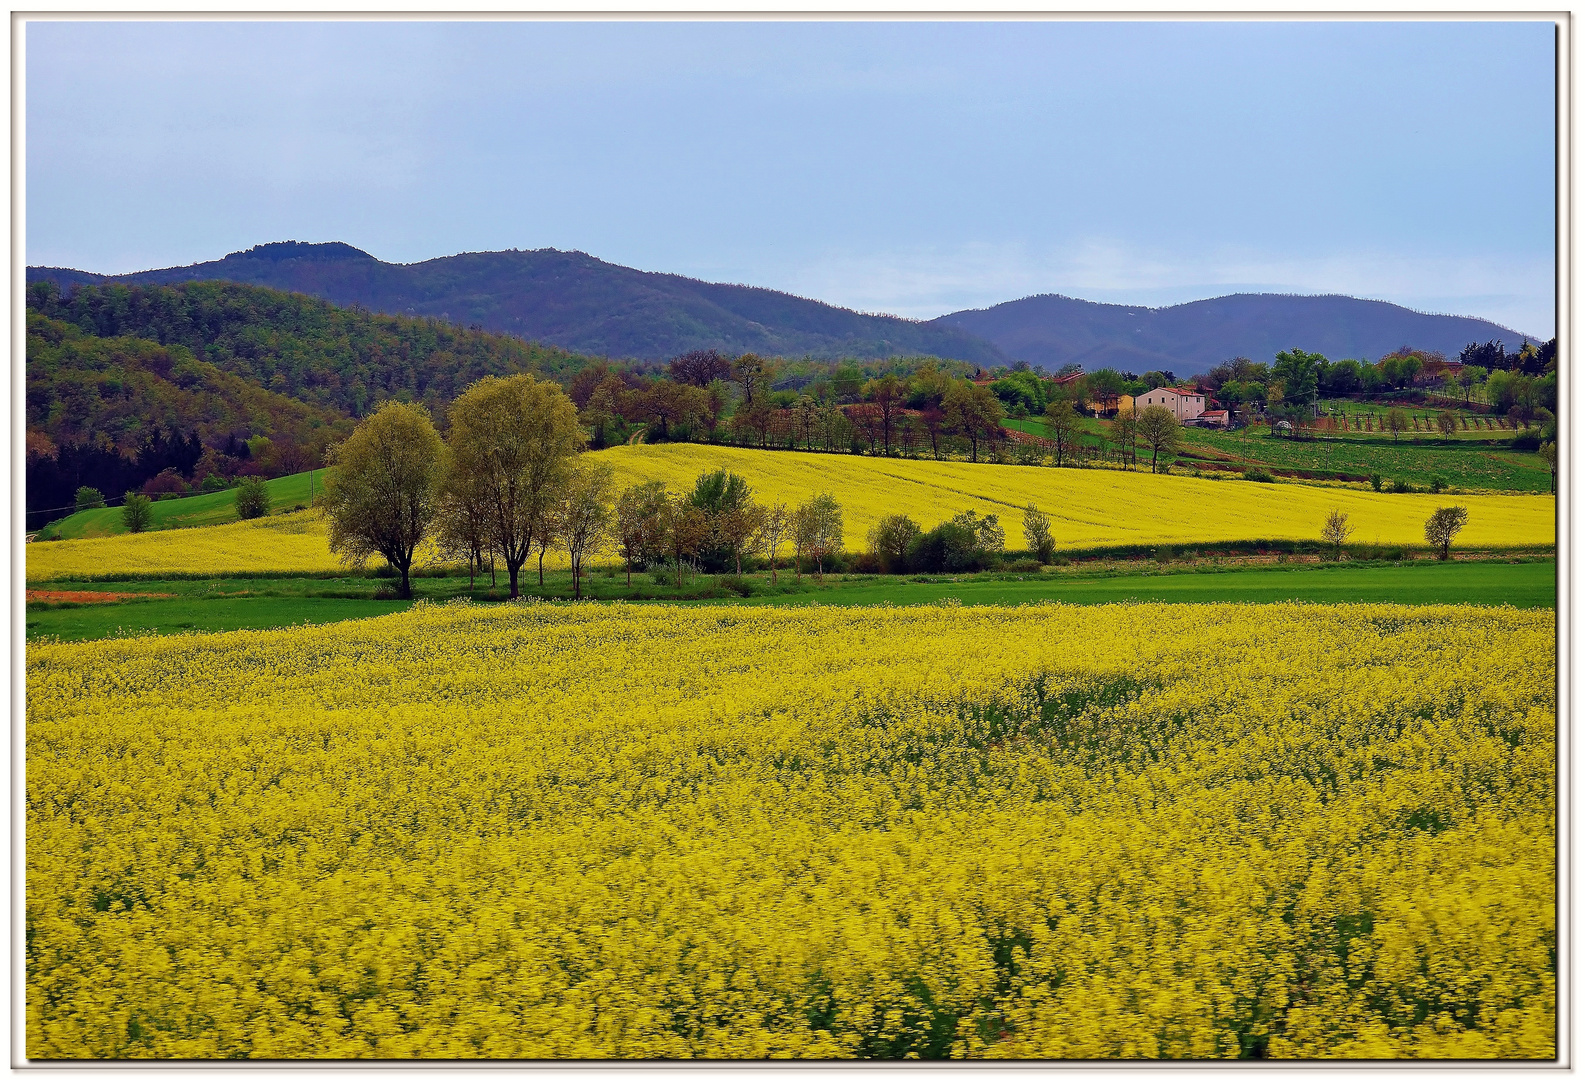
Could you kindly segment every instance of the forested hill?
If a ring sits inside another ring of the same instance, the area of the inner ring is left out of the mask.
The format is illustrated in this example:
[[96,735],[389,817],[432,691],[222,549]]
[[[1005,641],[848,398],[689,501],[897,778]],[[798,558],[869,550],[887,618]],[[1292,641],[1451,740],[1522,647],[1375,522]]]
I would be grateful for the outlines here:
[[298,401],[346,415],[360,417],[386,398],[401,396],[442,407],[480,376],[529,372],[566,383],[589,359],[554,347],[531,344],[513,336],[463,328],[435,319],[392,316],[334,306],[324,300],[262,287],[217,281],[164,285],[111,282],[76,286],[64,294],[52,281],[36,281],[28,284],[28,310],[71,324],[92,336],[142,338],[164,345],[180,345],[221,370]]
[[[992,366],[1007,360],[994,345],[952,327],[882,315],[868,315],[765,288],[709,283],[673,274],[652,273],[607,263],[583,253],[552,249],[467,253],[407,265],[385,263],[350,245],[289,242],[263,245],[210,262],[119,276],[116,280],[152,284],[221,279],[304,293],[342,305],[358,304],[383,313],[432,317],[554,344],[579,353],[659,361],[697,349],[779,356],[878,358],[909,355],[931,355]],[[50,280],[62,285],[107,280],[82,271],[30,266],[28,282]]]
[[1087,372],[1109,367],[1127,371],[1169,370],[1180,376],[1200,374],[1236,355],[1267,362],[1279,351],[1298,347],[1336,360],[1350,358],[1374,360],[1406,345],[1455,357],[1471,342],[1503,341],[1510,353],[1519,351],[1524,335],[1480,318],[1425,314],[1385,302],[1338,296],[1240,294],[1159,308],[1096,303],[1057,295],[1034,296],[985,309],[954,312],[934,321],[990,340],[1012,359],[1055,370],[1068,363],[1081,364]]

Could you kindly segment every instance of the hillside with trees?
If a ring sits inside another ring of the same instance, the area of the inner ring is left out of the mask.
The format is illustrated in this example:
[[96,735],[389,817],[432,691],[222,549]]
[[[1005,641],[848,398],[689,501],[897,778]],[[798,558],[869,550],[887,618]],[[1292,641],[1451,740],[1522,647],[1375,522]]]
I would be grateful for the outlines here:
[[[121,275],[115,281],[167,285],[190,281],[225,280],[308,294],[342,305],[358,305],[385,313],[428,317],[553,344],[574,352],[655,361],[704,348],[769,355],[872,358],[924,354],[988,364],[1005,361],[997,347],[954,328],[886,315],[869,315],[766,288],[710,283],[674,274],[652,273],[608,263],[583,253],[552,249],[467,253],[406,265],[385,263],[350,245],[286,242],[260,245],[213,262]],[[28,269],[28,282],[51,281],[60,286],[110,280],[75,270],[35,267]]]
[[166,345],[181,345],[218,368],[305,403],[359,418],[387,398],[422,401],[432,407],[443,406],[479,377],[528,372],[562,381],[588,362],[588,358],[553,347],[532,344],[510,335],[465,328],[438,319],[381,315],[358,307],[346,308],[302,294],[220,281],[188,282],[170,286],[113,282],[76,286],[64,291],[52,281],[35,281],[28,286],[28,309],[100,337],[138,337]]
[[1087,369],[1173,370],[1186,375],[1200,374],[1233,356],[1267,357],[1298,344],[1328,356],[1378,357],[1405,347],[1455,356],[1471,341],[1500,342],[1510,353],[1520,350],[1527,336],[1482,319],[1420,313],[1391,303],[1340,296],[1241,294],[1158,308],[1097,303],[1048,293],[981,309],[955,312],[933,321],[990,340],[1012,359],[1054,371],[1072,363]]
[[71,324],[28,312],[26,496],[30,527],[40,524],[50,515],[33,516],[72,505],[78,487],[86,485],[112,497],[164,477],[169,491],[184,493],[188,477],[200,481],[209,474],[226,481],[251,467],[277,467],[286,473],[316,463],[325,445],[351,431],[351,421],[342,414],[277,394],[201,359],[183,344],[163,345],[140,337],[96,337]]

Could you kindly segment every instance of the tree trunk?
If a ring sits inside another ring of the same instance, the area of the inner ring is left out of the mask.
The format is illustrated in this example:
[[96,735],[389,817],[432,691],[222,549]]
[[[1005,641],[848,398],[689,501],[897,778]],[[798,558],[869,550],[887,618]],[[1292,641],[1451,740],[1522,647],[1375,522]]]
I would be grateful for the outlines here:
[[410,563],[404,563],[400,566],[401,576],[401,580],[399,592],[399,596],[404,600],[408,600],[412,599],[412,593],[410,581]]
[[515,565],[508,561],[509,584],[510,588],[509,597],[514,600],[519,597],[519,590],[518,577],[520,564]]
[[[579,559],[573,558],[571,564],[575,595],[575,599],[581,599],[581,577]],[[543,553],[541,553],[541,567],[542,565]]]
[[632,560],[628,559],[626,562],[626,581],[627,587],[631,587]]
[[542,589],[544,585],[543,560],[546,549],[541,548],[538,559],[538,573],[539,585]]

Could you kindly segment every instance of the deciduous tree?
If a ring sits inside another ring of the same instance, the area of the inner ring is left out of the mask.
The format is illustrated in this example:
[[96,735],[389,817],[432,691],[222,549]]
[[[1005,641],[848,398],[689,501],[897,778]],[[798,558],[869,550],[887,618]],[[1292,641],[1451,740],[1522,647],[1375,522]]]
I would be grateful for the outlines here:
[[906,571],[908,552],[923,530],[907,515],[893,514],[882,518],[869,532],[867,538],[870,549],[886,573],[901,573]]
[[1049,517],[1031,503],[1023,509],[1023,530],[1027,548],[1042,564],[1050,562],[1055,552],[1055,543],[1052,536]]
[[1181,425],[1171,411],[1160,405],[1150,405],[1139,411],[1137,427],[1138,438],[1152,453],[1151,464],[1153,473],[1158,472],[1158,459],[1162,453],[1170,455],[1177,451],[1181,436]]
[[677,587],[681,587],[684,561],[697,555],[709,539],[711,530],[708,515],[686,495],[679,494],[666,498],[663,505],[661,522],[664,539],[664,549],[675,567]]
[[843,548],[843,510],[830,493],[820,493],[794,511],[792,522],[792,533],[799,557],[807,556],[815,560],[820,579],[823,583],[823,560]]
[[1322,527],[1322,540],[1333,547],[1333,561],[1341,561],[1344,547],[1354,531],[1354,526],[1349,523],[1348,515],[1334,508],[1330,513]]
[[267,486],[262,476],[244,476],[238,484],[234,498],[235,511],[239,520],[249,520],[264,516],[269,511],[270,498]]
[[140,533],[148,528],[152,519],[152,503],[148,496],[135,492],[128,492],[124,499],[121,516],[124,525],[129,533]]
[[557,387],[526,374],[506,378],[486,377],[473,385],[451,405],[448,441],[456,468],[478,487],[488,512],[488,534],[492,548],[500,553],[509,575],[510,596],[519,596],[519,572],[535,542],[537,530],[549,521],[559,490],[576,454],[583,448],[584,438],[573,402]]
[[615,509],[615,537],[619,552],[625,560],[628,586],[632,585],[631,576],[635,563],[645,565],[664,549],[664,519],[667,494],[664,482],[651,481],[626,488],[618,498]]
[[988,386],[981,386],[962,380],[955,380],[947,390],[943,404],[947,429],[969,441],[971,449],[971,460],[977,462],[979,444],[994,438],[1000,433],[1000,425],[1004,415],[1001,405]]
[[400,574],[399,596],[411,599],[410,575],[416,549],[430,531],[446,467],[445,449],[424,406],[388,401],[330,453],[331,472],[326,479],[324,510],[329,522],[329,547],[347,562],[359,566],[371,555],[378,554]]
[[581,599],[581,580],[586,559],[601,550],[607,543],[612,516],[610,501],[613,471],[608,464],[591,462],[585,458],[574,468],[562,486],[557,513],[560,539],[568,552],[574,586],[574,599]]
[[1451,542],[1458,532],[1462,530],[1468,519],[1467,508],[1460,506],[1438,508],[1425,524],[1425,537],[1437,553],[1439,559],[1444,561],[1449,558]]
[[1052,445],[1055,466],[1061,467],[1077,448],[1079,437],[1079,419],[1071,396],[1063,393],[1049,403],[1045,409],[1044,426]]
[[791,513],[784,502],[776,502],[764,508],[763,520],[757,537],[759,549],[765,553],[769,560],[773,584],[777,584],[777,564],[781,547],[787,542],[791,528]]

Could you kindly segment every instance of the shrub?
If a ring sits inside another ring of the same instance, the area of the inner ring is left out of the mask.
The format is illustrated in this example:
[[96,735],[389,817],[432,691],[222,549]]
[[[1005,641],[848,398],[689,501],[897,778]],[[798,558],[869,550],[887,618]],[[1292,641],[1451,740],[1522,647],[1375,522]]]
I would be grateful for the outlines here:
[[235,501],[236,512],[239,519],[246,520],[264,516],[269,511],[270,501],[268,490],[263,479],[256,476],[247,476],[242,479],[238,486]]
[[190,488],[175,468],[166,468],[157,475],[145,482],[142,489],[143,493],[157,499],[169,497],[180,497],[189,493]]
[[1431,482],[1430,489],[1432,493],[1439,494],[1445,491],[1448,485],[1445,479],[1440,476],[1434,476]]
[[970,509],[920,535],[910,546],[908,562],[912,570],[935,573],[948,572],[953,573],[983,569],[992,563],[1004,546],[1005,536],[994,514],[982,518]]
[[1176,554],[1173,548],[1169,546],[1164,545],[1157,548],[1153,556],[1157,562],[1163,564],[1170,563],[1176,559]]
[[127,492],[122,510],[122,521],[130,533],[140,533],[148,528],[152,520],[151,500],[145,495],[134,492]]
[[1042,563],[1034,558],[1023,557],[1012,561],[1004,565],[1004,570],[1011,573],[1041,573]]
[[84,510],[106,507],[103,495],[97,488],[82,486],[77,489],[75,497],[75,509],[79,512]]
[[876,554],[872,552],[863,552],[851,556],[849,568],[850,572],[861,574],[876,574],[893,572],[884,565],[882,559]]
[[199,488],[201,493],[207,494],[225,490],[227,486],[226,481],[216,473],[209,473],[203,479]]
[[1275,477],[1269,471],[1262,469],[1246,469],[1242,478],[1247,481],[1265,483],[1275,483]]
[[906,515],[894,514],[883,518],[869,531],[868,538],[870,553],[878,570],[887,573],[904,573],[908,565],[908,552],[921,534],[921,528]]
[[1369,481],[1373,490],[1380,493],[1383,489],[1383,477],[1378,473],[1372,473],[1369,477]]

